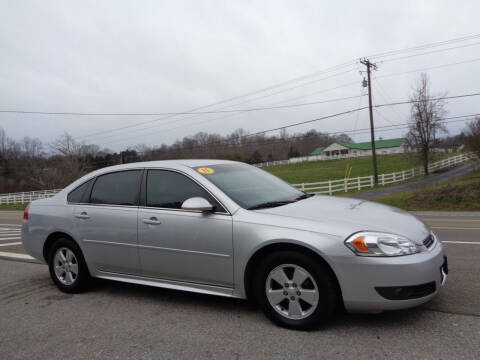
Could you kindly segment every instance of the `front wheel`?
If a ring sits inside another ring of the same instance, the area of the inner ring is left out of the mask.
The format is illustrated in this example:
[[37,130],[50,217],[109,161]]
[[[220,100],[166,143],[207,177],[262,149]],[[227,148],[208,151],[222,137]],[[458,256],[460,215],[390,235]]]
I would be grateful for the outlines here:
[[316,328],[328,320],[334,313],[338,303],[338,293],[331,271],[317,260],[300,252],[283,251],[269,255],[260,266],[259,275],[256,280],[256,292],[257,298],[267,317],[280,326],[303,330]]

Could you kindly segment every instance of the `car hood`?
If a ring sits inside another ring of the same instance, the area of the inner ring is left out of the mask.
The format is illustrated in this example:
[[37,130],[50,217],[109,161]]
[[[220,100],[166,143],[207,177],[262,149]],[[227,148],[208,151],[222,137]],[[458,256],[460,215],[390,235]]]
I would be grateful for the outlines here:
[[353,233],[360,231],[372,231],[387,232],[404,236],[420,245],[429,234],[429,229],[423,222],[410,213],[396,208],[358,199],[315,195],[306,199],[282,206],[258,210],[255,212],[277,216],[282,226],[299,228],[310,231],[316,231],[331,234],[345,238]]

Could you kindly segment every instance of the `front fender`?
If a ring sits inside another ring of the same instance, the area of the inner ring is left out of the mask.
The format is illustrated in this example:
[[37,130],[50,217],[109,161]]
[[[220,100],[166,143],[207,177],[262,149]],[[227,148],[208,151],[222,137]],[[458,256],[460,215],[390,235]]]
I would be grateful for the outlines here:
[[235,295],[242,298],[246,298],[246,292],[245,275],[248,263],[254,255],[266,247],[275,244],[286,244],[300,246],[306,249],[313,251],[325,260],[335,273],[335,265],[331,260],[330,256],[351,256],[351,252],[343,243],[343,239],[333,235],[317,233],[303,230],[293,229],[270,225],[257,224],[243,221],[234,221],[233,232],[233,243],[235,260],[234,263],[234,273]]

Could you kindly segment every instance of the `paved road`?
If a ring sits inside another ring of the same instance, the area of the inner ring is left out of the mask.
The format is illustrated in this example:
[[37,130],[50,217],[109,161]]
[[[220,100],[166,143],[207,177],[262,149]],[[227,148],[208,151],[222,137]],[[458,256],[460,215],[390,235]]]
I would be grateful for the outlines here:
[[[96,281],[90,291],[76,295],[68,295],[58,291],[49,278],[46,265],[0,260],[0,359],[269,359],[311,359],[315,358],[378,359],[479,359],[480,348],[480,213],[432,213],[417,214],[433,227],[444,243],[448,253],[451,272],[446,286],[433,301],[417,309],[372,315],[341,315],[325,328],[314,332],[298,332],[279,328],[271,324],[262,313],[244,301],[105,281]],[[21,214],[1,212],[0,224],[19,225]],[[23,251],[20,245],[3,246],[2,251]],[[0,238],[15,237],[0,229]],[[0,239],[0,243],[11,241]]]
[[463,176],[479,168],[480,168],[480,162],[468,163],[454,168],[439,174],[427,177],[418,181],[406,183],[400,185],[383,188],[375,190],[352,195],[351,197],[368,200],[373,200],[380,197],[414,189],[442,182]]

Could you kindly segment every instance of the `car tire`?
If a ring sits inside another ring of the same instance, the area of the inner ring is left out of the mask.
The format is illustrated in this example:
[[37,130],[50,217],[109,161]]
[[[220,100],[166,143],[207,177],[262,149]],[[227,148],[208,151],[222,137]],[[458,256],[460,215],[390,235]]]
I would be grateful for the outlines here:
[[334,276],[328,266],[320,262],[316,259],[301,252],[289,251],[279,251],[269,255],[260,264],[254,283],[254,288],[256,299],[267,317],[275,323],[283,327],[300,330],[310,330],[318,328],[329,320],[333,315],[338,307],[340,297]]
[[89,272],[81,250],[77,244],[73,240],[66,238],[60,238],[55,242],[50,250],[48,261],[50,275],[53,281],[61,291],[68,293],[78,293],[85,289],[90,278]]

